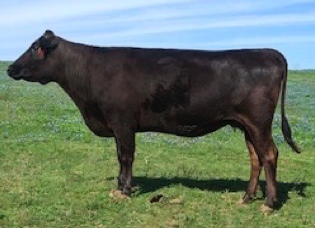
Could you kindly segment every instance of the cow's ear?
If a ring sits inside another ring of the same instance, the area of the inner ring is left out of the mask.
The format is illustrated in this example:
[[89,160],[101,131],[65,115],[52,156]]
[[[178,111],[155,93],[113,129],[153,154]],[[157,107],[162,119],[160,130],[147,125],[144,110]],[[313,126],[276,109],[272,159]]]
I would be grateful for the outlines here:
[[55,34],[50,30],[46,30],[44,34],[43,33],[43,37],[44,37],[49,40],[55,37]]
[[43,51],[45,55],[46,56],[58,46],[58,42],[54,34],[51,30],[47,30],[40,39],[40,46]]

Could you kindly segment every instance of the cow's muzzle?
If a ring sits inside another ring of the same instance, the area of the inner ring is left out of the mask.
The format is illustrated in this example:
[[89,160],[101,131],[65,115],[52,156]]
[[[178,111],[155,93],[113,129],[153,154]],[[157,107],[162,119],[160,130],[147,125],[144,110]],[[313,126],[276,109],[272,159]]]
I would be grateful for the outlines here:
[[21,71],[20,67],[18,67],[12,64],[12,65],[9,66],[7,70],[7,74],[14,79],[21,79],[22,75],[21,76]]

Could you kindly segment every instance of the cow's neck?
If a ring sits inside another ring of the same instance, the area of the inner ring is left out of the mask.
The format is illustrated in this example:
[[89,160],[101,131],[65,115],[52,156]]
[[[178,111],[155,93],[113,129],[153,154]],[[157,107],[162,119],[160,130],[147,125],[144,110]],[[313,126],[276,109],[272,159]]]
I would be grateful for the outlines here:
[[82,49],[85,47],[80,47],[80,45],[74,44],[67,44],[65,48],[67,49],[63,51],[63,56],[60,60],[63,67],[62,72],[64,73],[58,77],[57,82],[74,101],[78,106],[81,106],[89,100],[89,96],[90,92],[89,89],[89,85],[90,85],[87,59]]

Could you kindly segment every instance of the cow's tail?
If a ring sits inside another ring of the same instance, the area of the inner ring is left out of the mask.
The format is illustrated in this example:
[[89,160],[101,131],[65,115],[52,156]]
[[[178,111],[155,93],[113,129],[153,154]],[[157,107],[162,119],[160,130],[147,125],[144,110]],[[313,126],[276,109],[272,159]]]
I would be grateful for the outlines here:
[[281,98],[281,108],[282,126],[282,132],[285,140],[289,145],[296,153],[300,153],[300,151],[295,142],[293,141],[292,136],[291,128],[285,114],[285,107],[284,109],[285,101],[286,89],[287,77],[288,69],[286,60],[283,57],[284,63],[283,76],[281,85],[282,89]]

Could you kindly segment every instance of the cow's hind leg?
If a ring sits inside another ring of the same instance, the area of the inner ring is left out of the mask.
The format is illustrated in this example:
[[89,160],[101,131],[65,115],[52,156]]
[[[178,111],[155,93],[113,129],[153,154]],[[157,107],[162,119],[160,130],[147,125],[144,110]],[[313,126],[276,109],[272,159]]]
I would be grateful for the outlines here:
[[261,170],[262,166],[262,163],[259,158],[257,154],[251,139],[248,134],[249,133],[245,132],[245,136],[246,144],[248,148],[250,157],[250,162],[251,166],[250,177],[249,183],[245,194],[243,198],[240,202],[241,204],[245,204],[250,202],[255,198]]
[[265,206],[267,206],[266,210],[268,210],[268,208],[273,209],[275,205],[273,204],[277,202],[277,186],[276,175],[277,169],[278,151],[272,139],[271,140],[271,141],[267,148],[266,154],[264,155],[263,162],[265,172],[265,176],[267,184],[267,197],[265,201]]
[[[265,177],[267,185],[267,197],[265,201],[264,208],[265,211],[273,209],[276,201],[277,203],[277,192],[276,173],[277,167],[278,151],[272,139],[271,132],[270,128],[263,127],[263,129],[255,128],[252,129],[248,132],[253,146],[258,156],[259,161],[261,162],[264,168],[265,173]],[[250,181],[249,189],[252,183],[255,183],[255,181]]]

